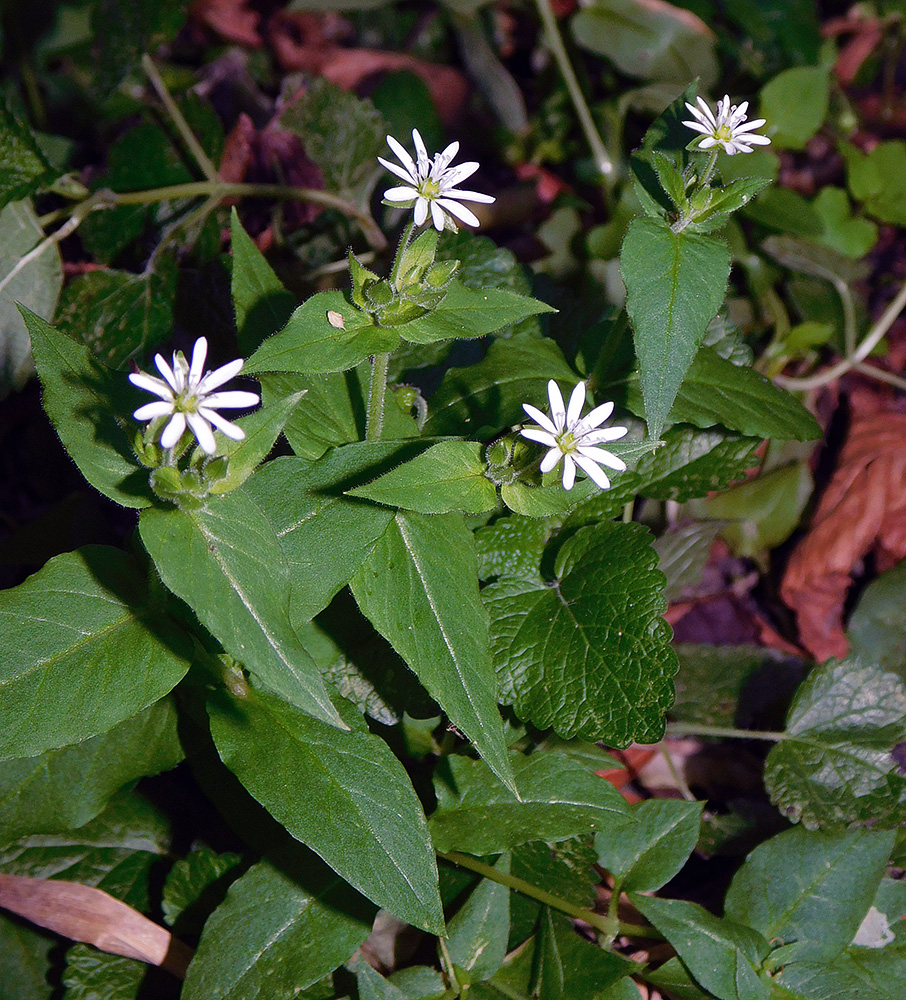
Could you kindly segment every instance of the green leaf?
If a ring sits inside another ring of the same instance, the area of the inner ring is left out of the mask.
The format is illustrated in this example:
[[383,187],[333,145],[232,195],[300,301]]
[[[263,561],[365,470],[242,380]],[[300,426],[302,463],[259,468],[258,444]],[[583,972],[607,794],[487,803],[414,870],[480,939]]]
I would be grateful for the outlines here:
[[735,365],[721,357],[713,348],[701,347],[678,394],[669,416],[672,422],[687,422],[703,428],[720,424],[747,436],[780,440],[813,440],[822,436],[820,425],[793,395],[777,387],[754,369]]
[[[317,374],[350,369],[369,356],[394,350],[400,343],[399,334],[393,330],[380,328],[374,325],[371,317],[350,304],[340,291],[318,292],[296,309],[283,329],[263,343],[245,365],[246,374],[265,372],[295,372],[305,374]],[[343,327],[333,326],[327,313],[338,314],[342,319]]]
[[432,516],[400,511],[349,584],[362,611],[402,657],[459,730],[471,741],[493,772],[509,787],[513,787],[512,771],[505,747],[502,724],[497,705],[497,686],[489,650],[487,616],[479,597],[474,537],[458,514]]
[[[47,934],[40,933],[28,925],[4,916],[0,910],[0,981],[3,985],[3,1000],[51,1000],[54,992],[49,980],[52,968],[51,955],[58,947],[58,941]],[[11,985],[15,992],[5,992]]]
[[821,128],[828,114],[830,94],[829,69],[822,66],[795,66],[781,72],[763,87],[760,93],[760,116],[768,120],[764,129],[778,148],[803,149],[808,141]]
[[137,1000],[149,970],[146,964],[137,960],[99,951],[91,946],[80,944],[68,949],[66,953],[66,963],[62,978],[64,989],[63,1000]]
[[710,725],[739,725],[738,709],[749,680],[772,662],[771,653],[762,647],[750,646],[713,646],[690,644],[674,644],[679,662],[679,671],[675,679],[676,700],[670,711],[670,717],[681,721]]
[[370,483],[347,491],[348,495],[372,500],[379,503],[428,514],[445,513],[458,510],[470,513],[479,513],[492,510],[497,506],[496,488],[485,475],[486,465],[482,458],[482,446],[479,442],[447,441],[437,444]]
[[[506,956],[510,921],[510,891],[507,887],[484,877],[472,891],[468,898],[448,923],[445,946],[459,976],[459,970],[466,972],[468,982],[482,981],[494,975],[502,965]],[[505,853],[493,866],[505,875],[510,873],[510,857]]]
[[371,101],[360,98],[319,76],[313,80],[301,97],[288,104],[279,119],[281,126],[302,139],[306,153],[320,168],[327,191],[366,205],[383,168],[377,163],[377,156],[385,151],[386,123]]
[[542,918],[536,957],[536,985],[534,995],[550,1000],[601,1000],[603,990],[629,975],[640,967],[612,951],[606,951],[579,936],[568,919],[547,909]]
[[655,220],[639,218],[630,225],[621,251],[621,270],[627,291],[627,309],[632,322],[650,435],[658,440],[687,371],[695,356],[708,324],[714,317],[724,297],[730,264],[729,252],[722,243],[709,237],[687,232],[675,233],[665,224]]
[[297,458],[283,457],[269,463],[247,482],[246,490],[268,517],[284,554],[292,582],[289,609],[289,620],[297,630],[326,607],[335,594],[351,580],[392,521],[393,511],[349,498],[345,494],[350,487],[385,470],[388,462],[401,453],[400,442],[357,442],[331,451],[315,464]]
[[[435,860],[421,806],[404,769],[384,741],[369,732],[355,709],[344,713],[352,728],[343,732],[270,697],[257,697],[240,701],[208,700],[212,734],[222,759],[246,787],[291,834],[320,855],[340,875],[376,903],[406,921],[434,933],[443,932],[443,922]],[[293,774],[291,784],[284,777]]]
[[613,785],[598,777],[581,764],[557,753],[537,752],[529,757],[515,756],[512,763],[519,800],[510,790],[493,781],[482,762],[460,757],[448,757],[450,778],[439,772],[434,779],[439,806],[429,821],[430,834],[439,851],[462,851],[477,855],[500,853],[532,841],[560,841],[608,827],[614,817],[628,816],[628,806]]
[[876,664],[882,669],[896,673],[906,681],[906,631],[902,627],[906,610],[906,560],[877,577],[862,593],[848,623],[848,633],[851,655],[860,658],[864,662]]
[[142,53],[153,51],[161,42],[173,40],[185,20],[185,10],[179,0],[137,0],[124,9],[118,0],[100,0],[93,9],[91,24],[93,36],[97,43],[97,50],[94,62],[98,87],[106,94],[114,89],[130,71],[138,68]]
[[659,557],[659,567],[666,577],[667,582],[664,593],[668,604],[681,600],[689,590],[700,583],[709,560],[713,544],[720,532],[720,523],[687,522],[672,525],[652,544]]
[[678,873],[694,849],[699,835],[699,826],[703,803],[664,799],[651,799],[637,804],[626,819],[616,819],[606,828],[595,835],[595,842],[599,864],[612,873],[623,891],[649,891],[659,889]]
[[[218,887],[236,876],[241,860],[240,856],[230,852],[220,854],[203,845],[194,849],[183,859],[176,861],[168,874],[162,890],[161,908],[164,921],[170,927],[176,926],[179,934],[185,933],[188,927],[197,934],[207,918],[212,904],[211,897]],[[204,909],[199,920],[196,911],[200,908]],[[199,926],[194,926],[196,919]]]
[[542,518],[564,516],[584,502],[599,495],[601,490],[592,480],[587,478],[579,481],[570,492],[563,489],[561,485],[541,486],[533,486],[518,480],[500,485],[500,497],[508,508],[516,514],[533,518]]
[[359,1000],[409,1000],[409,996],[379,974],[363,959],[356,961],[355,971],[358,990]]
[[467,368],[452,368],[446,372],[439,388],[429,401],[429,417],[423,431],[427,435],[459,435],[465,431],[477,437],[482,428],[497,429],[525,421],[526,417],[521,405],[526,402],[547,408],[547,381],[552,378],[567,383],[570,388],[579,380],[566,362],[559,347],[550,339],[538,339],[524,335],[493,342],[483,360]]
[[175,767],[184,758],[176,730],[177,715],[169,700],[162,700],[101,734],[78,743],[31,757],[9,760],[0,764],[0,844],[28,834],[53,833],[81,827],[100,813],[116,791],[139,778]]
[[349,911],[350,896],[344,882],[322,866],[312,866],[289,855],[275,863],[265,860],[254,865],[231,886],[224,901],[207,921],[195,956],[189,967],[181,994],[182,1000],[266,1000],[279,996],[293,996],[323,978],[349,958],[369,934],[372,918],[361,905]]
[[517,516],[499,517],[492,525],[480,528],[475,534],[480,580],[487,581],[499,577],[525,577],[538,580],[541,556],[550,533],[550,527],[540,519]]
[[865,210],[879,220],[897,225],[906,225],[906,142],[897,140],[880,142],[868,153],[864,153],[856,147],[845,143],[841,145],[840,150],[846,163],[848,188],[854,198],[864,203]]
[[824,223],[824,231],[819,239],[823,244],[852,259],[859,260],[865,257],[876,244],[878,236],[878,226],[871,221],[854,214],[847,194],[843,189],[831,186],[826,186],[821,188],[813,203],[813,207]]
[[48,161],[27,124],[15,116],[8,107],[0,102],[0,209],[13,202],[27,197],[43,187],[49,186],[59,173]]
[[234,422],[245,432],[245,437],[238,441],[223,436],[220,442],[218,453],[227,457],[229,461],[226,477],[212,484],[211,492],[217,494],[230,492],[243,484],[272,450],[277,439],[305,394],[303,391],[283,398],[271,401],[253,413]]
[[[22,387],[34,372],[29,343],[28,328],[17,306],[18,302],[48,320],[53,314],[63,281],[60,253],[56,245],[48,246],[38,255],[22,266],[22,260],[44,237],[30,202],[22,201],[5,205],[0,212],[0,398]],[[13,276],[13,269],[20,267]]]
[[363,413],[359,412],[353,399],[350,382],[355,378],[356,370],[352,372],[336,372],[310,376],[284,373],[265,373],[260,376],[263,402],[267,405],[270,401],[298,392],[305,391],[305,405],[294,412],[284,429],[284,433],[294,453],[302,458],[313,460],[320,458],[329,448],[360,440],[364,435]]
[[136,391],[123,376],[101,365],[86,346],[80,345],[60,333],[34,313],[22,311],[30,335],[35,361],[43,388],[43,405],[64,446],[90,484],[106,496],[125,507],[140,508],[148,506],[155,498],[148,484],[148,471],[138,465],[131,442],[138,427],[125,422],[135,405]]
[[699,984],[721,1000],[768,1000],[771,990],[755,971],[769,950],[768,942],[755,930],[730,920],[717,918],[697,904],[679,900],[648,897],[633,893],[630,897],[633,904],[667,939]]
[[552,307],[538,300],[502,289],[488,288],[476,292],[454,279],[440,304],[425,315],[395,328],[406,341],[423,345],[450,339],[474,338],[499,331],[501,327],[514,324],[532,316],[556,311]]
[[265,339],[285,327],[296,305],[296,299],[283,285],[263,255],[245,231],[234,208],[231,212],[230,228],[232,256],[231,291],[236,321],[238,341],[242,353],[247,355],[258,348]]
[[828,965],[808,962],[793,963],[783,969],[773,981],[783,992],[779,995],[784,1000],[789,997],[804,1000],[900,1000],[906,988],[906,964],[901,955],[891,950],[853,949]]
[[664,580],[646,528],[639,525],[607,522],[578,532],[560,550],[555,568],[558,578],[553,586],[525,580],[504,580],[486,587],[481,594],[491,616],[492,650],[504,701],[512,703],[518,715],[543,729],[552,726],[562,737],[580,736],[622,748],[633,741],[656,742],[664,732],[663,717],[673,698],[671,678],[677,665],[669,643],[671,632],[661,616],[667,607],[662,595]]
[[292,629],[288,615],[290,573],[275,533],[261,510],[244,491],[240,490],[208,499],[202,507],[189,510],[151,508],[143,512],[139,524],[140,535],[166,586],[192,607],[200,620],[235,658],[241,661],[262,685],[292,703],[335,725],[343,725],[331,702],[319,672]]
[[125,553],[107,546],[90,546],[54,558],[20,586],[0,593],[0,647],[6,651],[0,667],[0,759],[32,756],[106,732],[167,694],[185,676],[192,651],[186,637],[168,622],[149,591],[141,568]]
[[784,961],[829,962],[850,945],[878,890],[895,840],[895,832],[852,831],[841,833],[813,832],[797,827],[783,832],[755,848],[735,875],[725,900],[725,915],[757,930],[775,946],[784,946]]
[[715,36],[705,23],[689,11],[668,4],[652,8],[637,0],[592,0],[571,19],[570,28],[577,43],[592,52],[610,59],[622,73],[645,80],[686,85],[691,78],[700,77],[702,89],[709,89],[719,78],[719,67],[715,52]]
[[56,323],[59,329],[78,343],[85,344],[97,358],[110,368],[121,368],[131,357],[143,355],[149,348],[157,346],[171,335],[173,324],[173,305],[176,292],[177,268],[171,258],[164,258],[158,267],[139,274],[113,270],[95,270],[76,277],[64,290]]
[[838,662],[833,660],[814,668],[798,690],[787,717],[786,738],[772,748],[767,759],[764,783],[775,805],[794,822],[801,822],[808,828],[871,823],[876,830],[899,826],[906,797],[906,783],[891,752],[896,744],[906,739],[906,685],[895,675],[855,659]]

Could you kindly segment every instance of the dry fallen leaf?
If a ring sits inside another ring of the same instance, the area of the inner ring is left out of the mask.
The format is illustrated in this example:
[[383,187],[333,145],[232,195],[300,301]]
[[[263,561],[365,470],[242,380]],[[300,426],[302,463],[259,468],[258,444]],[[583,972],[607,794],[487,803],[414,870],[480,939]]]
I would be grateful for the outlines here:
[[818,506],[808,533],[793,553],[780,588],[783,599],[796,615],[802,645],[818,660],[844,656],[849,648],[843,628],[844,604],[856,564],[868,553],[875,555],[879,571],[888,568],[906,555],[906,414],[883,412],[855,417],[836,470]]
[[0,874],[0,906],[36,924],[73,940],[90,944],[103,951],[131,958],[162,967],[182,979],[192,957],[192,950],[168,931],[104,891],[77,883]]
[[260,16],[256,11],[248,9],[248,0],[195,0],[191,9],[192,19],[205,25],[220,37],[226,41],[253,48],[261,46],[263,40],[258,32]]

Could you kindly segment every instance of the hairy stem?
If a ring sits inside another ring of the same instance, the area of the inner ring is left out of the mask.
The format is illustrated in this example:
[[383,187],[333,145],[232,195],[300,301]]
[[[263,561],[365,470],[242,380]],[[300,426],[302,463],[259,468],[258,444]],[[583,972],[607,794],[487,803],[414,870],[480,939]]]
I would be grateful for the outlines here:
[[372,369],[366,421],[366,440],[373,441],[380,440],[383,427],[387,377],[390,356],[388,352],[372,356]]

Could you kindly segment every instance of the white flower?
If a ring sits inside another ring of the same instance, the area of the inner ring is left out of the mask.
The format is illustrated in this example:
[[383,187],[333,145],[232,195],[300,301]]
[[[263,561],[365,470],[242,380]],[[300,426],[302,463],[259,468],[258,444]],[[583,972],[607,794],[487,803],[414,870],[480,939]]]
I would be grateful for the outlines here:
[[745,153],[752,152],[752,145],[765,145],[770,143],[770,138],[756,134],[753,130],[765,125],[765,118],[746,122],[747,101],[738,106],[731,106],[729,96],[725,95],[719,103],[716,116],[701,97],[697,98],[699,108],[687,102],[685,105],[694,117],[696,121],[684,121],[683,124],[703,134],[704,138],[700,140],[698,148],[703,150],[719,145],[730,155],[740,152]]
[[601,443],[620,439],[628,432],[628,428],[619,426],[596,430],[612,413],[615,404],[608,402],[596,407],[585,418],[579,418],[587,396],[585,383],[581,382],[573,389],[567,409],[558,386],[554,379],[548,382],[548,393],[551,413],[550,418],[531,404],[523,404],[523,409],[539,424],[521,429],[522,435],[549,448],[540,465],[542,473],[550,472],[563,458],[562,486],[569,491],[574,485],[577,465],[602,489],[610,488],[610,481],[599,465],[605,465],[617,471],[625,471],[626,464],[614,454],[596,446]]
[[204,452],[211,456],[217,450],[212,430],[216,428],[233,440],[243,440],[245,432],[223,418],[216,410],[223,408],[244,408],[259,403],[259,397],[256,393],[241,391],[213,392],[219,387],[238,374],[244,365],[243,359],[237,359],[211,372],[203,373],[207,350],[207,339],[203,337],[195,342],[190,365],[181,351],[174,352],[172,368],[159,353],[155,357],[155,363],[162,375],[161,379],[140,372],[130,374],[129,379],[135,385],[160,397],[160,401],[145,404],[134,412],[134,418],[143,422],[167,416],[171,417],[161,435],[160,445],[168,450],[175,446],[188,426]]
[[403,166],[378,157],[379,162],[389,171],[406,182],[406,186],[390,188],[384,192],[384,198],[391,202],[414,203],[414,222],[420,226],[425,222],[430,208],[433,225],[440,232],[447,222],[455,229],[455,223],[449,219],[450,215],[471,226],[477,226],[480,220],[467,208],[458,202],[465,201],[493,204],[495,198],[481,193],[457,190],[456,185],[473,174],[480,167],[477,162],[467,162],[455,167],[449,166],[459,149],[459,142],[454,142],[435,155],[433,163],[429,158],[423,141],[418,131],[414,129],[412,133],[416,151],[416,161],[393,136],[387,136],[387,142]]

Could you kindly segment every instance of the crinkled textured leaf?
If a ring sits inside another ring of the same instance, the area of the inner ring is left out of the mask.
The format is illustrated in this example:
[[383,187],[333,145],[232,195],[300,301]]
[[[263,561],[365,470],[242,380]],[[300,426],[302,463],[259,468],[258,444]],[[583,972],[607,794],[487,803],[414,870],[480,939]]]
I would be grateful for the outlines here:
[[674,644],[679,663],[679,671],[675,679],[676,699],[670,711],[671,718],[681,721],[710,725],[728,725],[741,724],[738,712],[743,693],[750,679],[774,660],[771,652],[762,647],[750,646],[713,646],[693,644]]
[[469,513],[479,513],[493,510],[497,504],[497,494],[494,485],[485,475],[486,465],[482,458],[483,449],[480,442],[460,441],[449,441],[436,444],[370,483],[347,491],[348,495],[367,499],[389,506],[394,506],[427,514],[446,513],[457,510]]
[[[46,319],[51,317],[56,306],[63,280],[60,254],[57,246],[48,246],[10,278],[11,272],[44,237],[30,202],[22,201],[5,204],[0,213],[0,346],[0,399],[12,390],[20,389],[34,372],[26,323],[17,307],[20,303]],[[3,155],[3,145],[0,139],[0,159]]]
[[98,86],[105,93],[113,90],[128,73],[138,67],[142,53],[151,51],[163,41],[172,41],[185,19],[185,10],[179,0],[139,0],[124,7],[116,0],[101,0],[93,9],[92,27],[97,49],[95,62]]
[[107,546],[87,546],[81,550],[56,557],[21,585],[0,594],[0,647],[6,652],[0,665],[0,757],[7,759],[38,754],[104,733],[161,698],[180,681],[188,669],[192,649],[187,637],[171,625],[149,595],[142,568],[126,553]]
[[627,291],[627,309],[632,322],[646,416],[651,436],[658,439],[669,416],[679,389],[694,358],[709,323],[714,317],[723,300],[730,266],[729,254],[724,244],[710,237],[686,232],[675,234],[667,224],[654,219],[638,218],[630,225],[621,252],[621,271]]
[[423,432],[431,435],[462,434],[465,429],[476,436],[483,427],[497,429],[519,423],[527,419],[521,404],[528,402],[541,407],[547,407],[547,380],[555,378],[565,392],[579,381],[565,360],[559,347],[549,339],[540,340],[523,335],[509,339],[494,341],[482,361],[466,368],[452,368],[446,372],[438,390],[429,400],[429,417]]
[[749,927],[730,920],[717,918],[699,905],[686,901],[643,896],[633,893],[630,898],[633,904],[667,939],[698,983],[721,1000],[768,1000],[770,992],[768,985],[759,978],[755,970],[770,949],[768,943],[762,935]]
[[578,935],[569,919],[548,909],[543,913],[537,951],[535,995],[550,1000],[599,1000],[602,990],[636,971],[640,966],[615,953],[598,947]]
[[108,269],[90,271],[75,278],[64,289],[56,322],[58,328],[78,343],[85,344],[98,359],[112,368],[120,368],[131,358],[141,356],[170,337],[173,325],[173,304],[176,291],[177,270],[174,262],[165,256],[157,267],[138,274]]
[[471,740],[492,771],[511,788],[513,779],[497,703],[497,685],[488,645],[487,616],[479,595],[474,536],[457,513],[433,516],[399,511],[349,585],[362,611],[403,658],[460,731]]
[[50,184],[58,173],[50,164],[36,141],[27,123],[17,118],[9,108],[0,103],[0,210],[12,201],[23,199],[41,188]]
[[192,850],[186,857],[175,862],[168,874],[162,890],[161,908],[164,921],[170,927],[178,926],[178,934],[184,933],[187,927],[198,933],[209,914],[205,911],[197,921],[198,927],[194,926],[196,915],[193,911],[199,907],[217,886],[235,877],[241,862],[240,856],[231,852],[219,853],[203,845]]
[[243,228],[234,208],[231,214],[231,242],[232,256],[231,289],[240,349],[245,356],[257,349],[266,338],[284,328],[297,304],[295,298],[283,285],[265,258]]
[[279,865],[266,860],[259,862],[232,885],[225,899],[206,924],[195,956],[190,966],[180,995],[186,1000],[210,1000],[213,996],[227,1000],[268,1000],[280,996],[292,996],[324,977],[348,959],[367,937],[371,926],[367,908],[357,904],[341,879],[321,866],[303,866],[297,861]]
[[786,830],[755,848],[735,876],[725,899],[725,915],[757,930],[775,945],[794,945],[795,951],[784,948],[784,961],[830,962],[851,943],[880,885],[895,839],[895,832],[854,831],[842,833],[814,832],[798,827]]
[[560,551],[557,562],[558,579],[554,586],[507,578],[485,588],[481,594],[491,616],[492,648],[503,700],[512,703],[518,715],[543,728],[551,726],[563,737],[580,736],[623,748],[633,741],[656,742],[664,732],[663,716],[673,699],[671,678],[676,671],[675,655],[669,645],[671,630],[660,616],[667,609],[662,594],[664,580],[646,530],[641,525],[606,523],[579,531]]
[[499,518],[491,525],[478,529],[475,533],[480,580],[485,581],[500,577],[512,577],[538,579],[541,556],[550,533],[550,527],[542,520],[516,515]]
[[36,756],[5,761],[0,766],[0,844],[28,834],[53,833],[80,827],[100,813],[116,791],[139,778],[175,767],[184,758],[176,730],[177,717],[171,701],[164,699],[93,738]]
[[126,417],[135,407],[137,392],[122,375],[101,365],[86,346],[78,344],[55,329],[33,312],[22,311],[30,336],[36,365],[43,388],[43,405],[65,448],[89,483],[106,496],[125,507],[142,508],[153,502],[154,496],[148,484],[148,471],[138,465],[132,445],[133,436],[139,427]]
[[439,806],[428,823],[438,851],[460,851],[480,855],[503,852],[533,841],[560,841],[606,827],[614,816],[628,816],[628,807],[614,786],[576,762],[559,754],[538,752],[529,757],[515,757],[512,765],[521,801],[502,785],[492,781],[483,763],[462,758],[449,758],[450,778],[439,774],[435,780]]
[[[445,945],[450,958],[456,967],[465,971],[470,981],[479,981],[489,978],[497,972],[505,960],[510,922],[510,889],[485,877],[481,880],[448,923]],[[505,875],[510,873],[510,856],[505,854],[493,866]]]
[[613,818],[610,824],[594,836],[599,864],[613,874],[624,891],[647,891],[659,889],[678,873],[694,849],[699,835],[699,825],[703,803],[666,799],[653,799],[637,803],[625,819]]
[[342,725],[316,667],[291,628],[288,613],[290,586],[289,568],[271,524],[246,491],[239,489],[219,497],[209,497],[202,507],[189,510],[152,508],[143,512],[139,525],[140,535],[166,586],[191,606],[199,618],[231,655],[242,662],[262,685],[309,712],[336,725]]
[[680,600],[685,592],[701,582],[703,573],[708,563],[714,542],[720,532],[720,522],[692,522],[671,526],[652,544],[659,557],[659,566],[668,581],[663,595],[669,603]]
[[65,989],[62,1000],[136,1000],[149,967],[140,961],[100,951],[88,945],[79,944],[66,951],[66,963],[62,978]]
[[906,681],[906,631],[901,627],[906,616],[906,560],[881,575],[866,587],[849,619],[848,632],[851,654],[866,662],[874,663],[884,670],[893,671]]
[[306,87],[302,96],[289,104],[280,116],[280,125],[302,138],[307,155],[320,167],[327,190],[366,205],[382,169],[376,157],[385,151],[386,123],[371,101],[360,98],[321,77],[314,80]]
[[556,311],[552,307],[536,299],[516,294],[503,289],[489,288],[475,291],[454,279],[440,304],[425,315],[395,328],[406,341],[419,344],[430,344],[440,340],[474,338],[499,331],[502,327],[514,324],[530,316]]
[[[349,303],[340,291],[316,293],[295,310],[284,328],[264,342],[246,364],[244,371],[250,374],[269,372],[293,372],[307,374],[337,372],[352,368],[371,355],[392,351],[400,342],[399,333],[375,326],[370,316]],[[328,312],[337,313],[343,318],[344,327],[336,327],[328,320]]]
[[[356,710],[347,705],[346,719],[353,728],[343,732],[272,698],[264,696],[231,703],[218,699],[208,700],[212,734],[222,759],[246,787],[292,835],[316,852],[339,874],[376,903],[406,921],[436,934],[444,930],[435,859],[421,806],[403,767],[383,740],[368,731]],[[287,784],[286,774],[295,776]]]
[[801,821],[808,829],[870,823],[874,829],[888,829],[900,825],[906,796],[906,781],[890,751],[906,737],[906,685],[895,675],[853,659],[816,666],[798,690],[787,719],[786,738],[772,748],[766,762],[765,785],[775,805],[795,822]]

